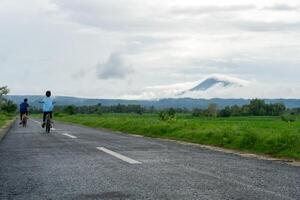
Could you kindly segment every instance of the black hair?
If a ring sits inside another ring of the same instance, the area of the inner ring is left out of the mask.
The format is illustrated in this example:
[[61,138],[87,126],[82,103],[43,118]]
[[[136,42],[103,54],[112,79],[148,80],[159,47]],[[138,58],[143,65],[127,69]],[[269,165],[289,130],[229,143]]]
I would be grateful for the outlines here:
[[25,97],[24,102],[27,102],[29,100],[26,98]]
[[46,96],[49,97],[51,96],[51,91],[46,91]]

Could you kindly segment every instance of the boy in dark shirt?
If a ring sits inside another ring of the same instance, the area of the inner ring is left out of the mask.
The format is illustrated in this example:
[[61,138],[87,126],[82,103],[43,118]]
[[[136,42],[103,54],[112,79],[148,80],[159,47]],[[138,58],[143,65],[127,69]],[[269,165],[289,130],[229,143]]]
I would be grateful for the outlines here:
[[27,97],[26,99],[25,97],[24,102],[23,101],[20,105],[20,125],[22,122],[22,118],[24,114],[28,115],[28,110],[29,104],[27,103],[28,101]]

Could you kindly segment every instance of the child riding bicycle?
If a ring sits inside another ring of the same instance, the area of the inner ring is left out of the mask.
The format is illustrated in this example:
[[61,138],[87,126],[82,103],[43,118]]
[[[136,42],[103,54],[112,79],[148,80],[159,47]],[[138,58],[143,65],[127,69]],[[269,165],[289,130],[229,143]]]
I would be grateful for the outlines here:
[[28,109],[29,105],[28,102],[27,104],[28,100],[26,97],[24,100],[20,105],[20,123],[18,124],[22,124],[23,115],[28,115]]
[[51,97],[51,91],[47,91],[46,94],[46,95],[40,103],[44,104],[43,105],[43,121],[42,125],[43,129],[45,127],[45,123],[46,117],[49,113],[50,116],[50,119],[52,119],[53,106],[54,108],[53,104],[55,104],[55,103]]

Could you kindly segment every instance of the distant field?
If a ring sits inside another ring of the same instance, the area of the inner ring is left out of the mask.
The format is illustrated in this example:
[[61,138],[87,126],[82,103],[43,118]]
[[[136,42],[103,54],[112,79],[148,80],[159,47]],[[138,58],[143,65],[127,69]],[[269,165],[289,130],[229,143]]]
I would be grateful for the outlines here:
[[200,118],[184,115],[177,116],[176,120],[168,121],[160,121],[157,115],[114,114],[92,115],[63,115],[55,116],[56,120],[75,123],[91,127],[100,128],[100,127],[113,130],[153,137],[166,138],[190,142],[194,143],[210,145],[246,151],[250,152],[267,154],[279,157],[284,157],[300,159],[300,120],[290,123],[284,122],[278,117],[242,117],[220,118]]

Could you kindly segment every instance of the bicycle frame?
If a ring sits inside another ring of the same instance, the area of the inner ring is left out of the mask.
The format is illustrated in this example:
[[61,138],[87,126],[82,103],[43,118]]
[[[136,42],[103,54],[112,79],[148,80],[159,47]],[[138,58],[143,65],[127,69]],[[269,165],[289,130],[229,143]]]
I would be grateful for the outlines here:
[[46,133],[50,133],[51,127],[51,121],[50,114],[47,114],[46,117],[45,125],[45,129]]
[[23,114],[22,117],[22,125],[23,127],[27,127],[27,118],[28,118],[26,114]]

